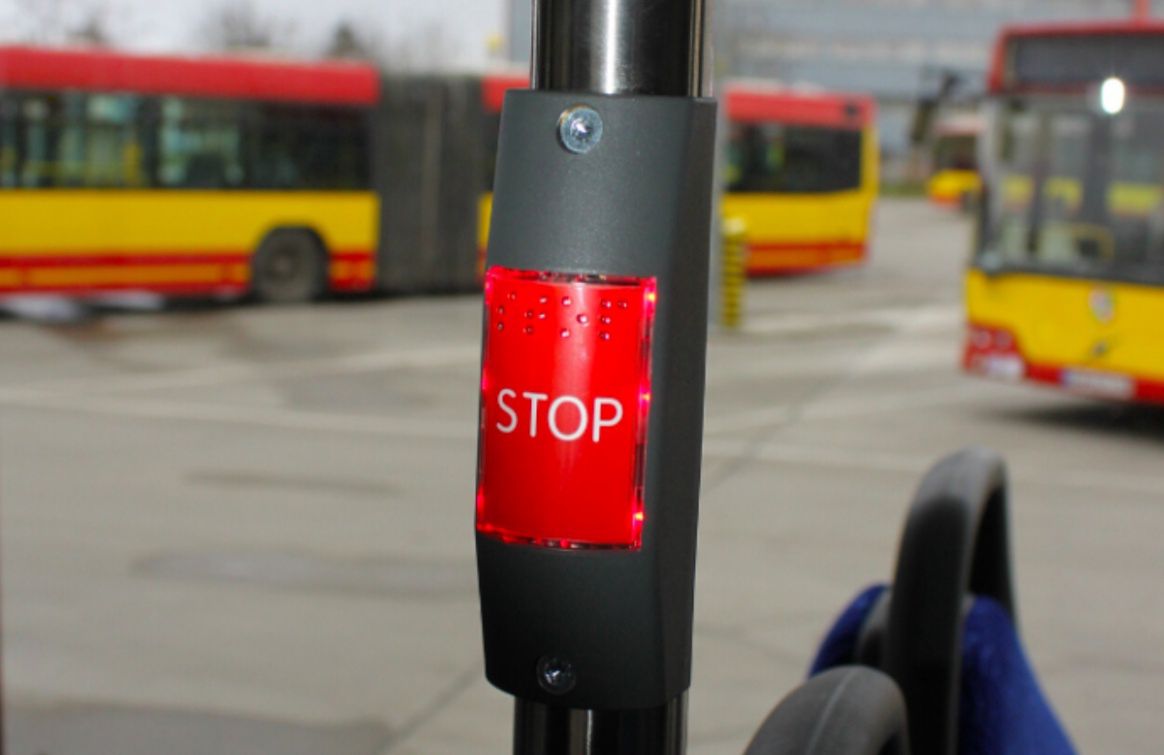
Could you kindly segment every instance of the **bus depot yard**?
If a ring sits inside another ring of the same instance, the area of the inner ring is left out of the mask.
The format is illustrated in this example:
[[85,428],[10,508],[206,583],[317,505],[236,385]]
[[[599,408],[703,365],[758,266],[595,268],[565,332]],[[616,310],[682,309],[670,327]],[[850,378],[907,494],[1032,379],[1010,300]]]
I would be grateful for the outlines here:
[[[511,701],[483,680],[472,531],[481,303],[476,294],[450,297],[366,299],[297,306],[211,306],[152,313],[112,312],[72,326],[0,320],[0,540],[3,556],[3,633],[9,755],[250,752],[429,755],[502,752],[508,747]],[[869,262],[862,268],[749,283],[741,332],[711,335],[689,750],[702,754],[739,752],[769,707],[802,679],[821,634],[848,597],[870,582],[889,579],[904,510],[924,470],[942,454],[973,443],[1005,453],[1013,478],[1012,512],[1021,627],[1032,662],[1082,752],[1154,752],[1161,734],[1157,697],[1164,684],[1163,552],[1164,414],[1149,406],[1126,407],[966,377],[957,367],[963,335],[960,285],[971,221],[919,201],[883,200]]]

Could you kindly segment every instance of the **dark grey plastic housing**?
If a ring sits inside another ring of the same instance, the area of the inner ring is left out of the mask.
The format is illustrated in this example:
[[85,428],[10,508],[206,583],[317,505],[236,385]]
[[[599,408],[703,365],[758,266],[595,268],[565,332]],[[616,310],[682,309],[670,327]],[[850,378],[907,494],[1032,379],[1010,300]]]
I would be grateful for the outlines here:
[[[705,371],[708,246],[711,214],[715,113],[713,101],[681,97],[607,95],[528,91],[509,93],[504,109],[487,265],[523,270],[656,278],[658,295],[652,342],[652,396],[647,439],[643,540],[641,550],[562,550],[507,543],[477,534],[477,551],[487,678],[497,687],[524,700],[579,710],[632,710],[664,706],[679,697],[690,685],[693,590]],[[603,125],[602,142],[584,155],[565,150],[558,139],[559,116],[580,104],[599,112]],[[550,693],[537,682],[539,660],[548,657],[569,662],[576,682],[561,694]]]

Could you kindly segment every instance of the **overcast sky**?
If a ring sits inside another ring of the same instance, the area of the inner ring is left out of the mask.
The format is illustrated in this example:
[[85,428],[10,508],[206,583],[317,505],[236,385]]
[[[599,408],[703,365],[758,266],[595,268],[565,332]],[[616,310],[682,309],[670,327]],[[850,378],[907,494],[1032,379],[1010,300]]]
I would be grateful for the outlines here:
[[[322,48],[329,33],[341,18],[361,27],[374,29],[387,46],[417,45],[417,37],[432,38],[436,27],[447,68],[479,68],[488,64],[506,30],[508,0],[249,0],[262,18],[277,19],[291,29],[289,52],[315,51]],[[157,51],[194,51],[200,46],[200,34],[211,11],[235,0],[0,0],[0,41],[25,38],[49,17],[60,17],[76,23],[95,7],[106,7],[111,29],[120,45],[134,49]]]

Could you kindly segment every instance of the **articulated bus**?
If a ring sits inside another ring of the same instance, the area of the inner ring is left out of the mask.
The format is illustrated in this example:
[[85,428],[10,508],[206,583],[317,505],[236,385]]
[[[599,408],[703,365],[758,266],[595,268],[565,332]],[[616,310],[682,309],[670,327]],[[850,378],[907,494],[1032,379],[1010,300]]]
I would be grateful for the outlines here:
[[1030,381],[1100,398],[1164,403],[1164,22],[1138,21],[1009,29],[1001,36],[991,77],[990,128],[986,135],[985,192],[975,256],[964,281],[968,329],[963,362],[969,372],[996,378]]
[[475,288],[480,198],[487,188],[489,123],[511,78],[385,76],[369,65],[126,55],[109,52],[0,47],[0,295],[38,293],[93,295],[111,291],[144,290],[170,295],[251,294],[262,300],[301,302],[327,292],[462,290]]
[[879,150],[875,123],[876,105],[868,96],[813,92],[743,81],[727,83],[722,100],[726,105],[727,151],[722,215],[742,220],[746,228],[748,252],[747,270],[750,275],[786,274],[859,264],[866,258],[879,182]]
[[982,187],[978,167],[978,142],[985,125],[983,119],[978,114],[958,114],[942,119],[936,126],[933,140],[931,173],[926,186],[927,197],[935,204],[969,211],[976,203]]
[[[329,292],[470,290],[478,286],[488,232],[493,164],[504,92],[528,85],[525,75],[449,76],[389,76],[365,64],[291,62],[266,59],[145,56],[93,51],[0,46],[0,294],[100,295],[108,292],[149,291],[167,295],[251,295],[263,301],[305,301]],[[758,275],[860,263],[865,254],[878,178],[873,103],[865,97],[818,94],[735,83],[726,95],[730,135],[724,212],[746,221],[750,243],[749,271]]]

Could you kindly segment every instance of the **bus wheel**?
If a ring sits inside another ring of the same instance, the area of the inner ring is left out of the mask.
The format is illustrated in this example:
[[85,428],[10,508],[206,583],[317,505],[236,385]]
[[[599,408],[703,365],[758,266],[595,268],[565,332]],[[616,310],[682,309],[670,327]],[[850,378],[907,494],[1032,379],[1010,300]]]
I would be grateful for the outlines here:
[[262,243],[253,258],[251,291],[259,301],[271,303],[295,303],[311,301],[324,293],[326,286],[326,253],[316,238],[307,231],[285,229],[273,232]]

